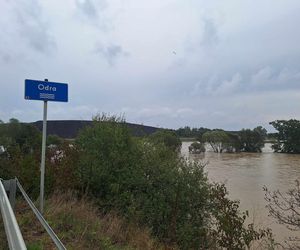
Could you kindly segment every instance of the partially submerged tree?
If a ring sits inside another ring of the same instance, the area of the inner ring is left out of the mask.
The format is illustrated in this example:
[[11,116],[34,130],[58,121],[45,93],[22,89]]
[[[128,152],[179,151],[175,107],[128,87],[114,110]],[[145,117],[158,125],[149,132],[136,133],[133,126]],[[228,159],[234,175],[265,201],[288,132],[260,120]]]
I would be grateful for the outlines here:
[[222,153],[226,144],[229,140],[229,138],[225,131],[221,130],[215,130],[211,131],[205,132],[202,138],[204,142],[208,142],[211,146],[214,152],[218,153]]
[[239,133],[242,146],[242,151],[247,152],[261,152],[264,145],[264,141],[266,137],[267,133],[267,131],[263,128],[260,126],[253,129],[254,130],[248,129],[242,129]]
[[190,153],[199,153],[204,152],[206,151],[205,144],[200,142],[193,142],[188,148]]
[[225,144],[225,148],[227,153],[240,152],[242,150],[243,146],[241,140],[241,138],[238,132],[227,132],[227,134],[228,138],[229,138],[227,143]]
[[275,136],[277,141],[272,146],[275,152],[288,153],[300,153],[300,120],[291,119],[289,120],[277,120],[269,123],[279,132],[275,134],[273,135]]

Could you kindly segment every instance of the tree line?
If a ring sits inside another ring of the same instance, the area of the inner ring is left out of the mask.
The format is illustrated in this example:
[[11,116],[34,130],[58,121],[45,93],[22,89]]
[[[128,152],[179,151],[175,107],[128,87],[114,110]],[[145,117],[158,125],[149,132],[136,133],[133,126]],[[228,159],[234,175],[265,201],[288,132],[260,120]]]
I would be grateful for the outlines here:
[[176,130],[176,134],[180,137],[193,138],[196,140],[189,148],[190,152],[196,152],[194,153],[204,152],[205,148],[204,144],[207,143],[210,145],[214,152],[220,153],[225,152],[261,152],[266,139],[272,139],[273,143],[272,148],[274,152],[285,153],[300,153],[300,121],[293,119],[288,120],[278,120],[270,122],[270,126],[271,124],[277,132],[268,134],[266,129],[261,126],[259,126],[253,129],[243,129],[239,131],[225,131],[221,129],[216,129],[212,130],[205,128],[191,128],[187,126]]

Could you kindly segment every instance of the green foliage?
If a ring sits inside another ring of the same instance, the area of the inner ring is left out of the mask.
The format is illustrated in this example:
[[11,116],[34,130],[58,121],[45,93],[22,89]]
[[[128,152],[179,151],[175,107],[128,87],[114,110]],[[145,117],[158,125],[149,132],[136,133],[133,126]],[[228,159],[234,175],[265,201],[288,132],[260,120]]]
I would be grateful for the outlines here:
[[189,152],[192,153],[199,153],[204,152],[206,151],[205,144],[200,142],[193,142],[189,147]]
[[62,144],[63,143],[63,139],[56,135],[48,135],[47,138],[46,143],[47,141],[47,146],[52,145],[58,146]]
[[291,119],[289,120],[277,120],[269,123],[278,131],[278,133],[274,135],[277,141],[272,146],[275,152],[290,153],[300,153],[300,120]]
[[209,143],[214,151],[214,152],[218,153],[222,153],[226,144],[227,143],[229,142],[229,138],[225,131],[221,130],[212,130],[214,131],[209,131],[204,134],[202,138],[203,140],[204,141]]
[[243,148],[243,146],[240,135],[241,134],[232,132],[227,132],[227,135],[229,139],[227,143],[225,143],[225,146],[226,152],[231,153],[236,152],[240,152]]
[[48,149],[47,156],[48,161],[47,162],[47,170],[46,172],[48,175],[49,190],[52,190],[56,189],[61,191],[65,191],[74,190],[78,189],[81,185],[75,170],[78,163],[80,151],[74,145],[67,142],[63,142],[63,143],[53,148]]
[[215,152],[224,152],[222,151],[231,152],[241,152],[239,151],[248,152],[261,152],[261,150],[264,145],[264,141],[268,132],[260,126],[253,129],[254,130],[248,129],[243,129],[238,132],[227,132],[220,130],[215,130],[207,132],[202,136],[203,140],[209,143]]
[[267,133],[267,131],[263,128],[260,126],[255,128],[252,130],[248,129],[244,129],[239,132],[240,138],[242,145],[242,151],[247,152],[261,152],[261,150],[264,145],[264,141],[266,137]]
[[206,178],[200,165],[188,163],[177,158],[176,153],[172,151],[162,143],[152,143],[148,140],[133,140],[124,124],[115,122],[102,122],[95,122],[93,127],[85,129],[78,138],[77,144],[82,151],[79,161],[79,173],[80,181],[88,187],[88,192],[98,199],[98,203],[105,209],[116,209],[125,217],[152,228],[152,233],[161,239],[177,243],[188,248],[192,245],[196,246],[202,242],[206,235],[204,229],[206,221],[205,205],[209,190]]
[[150,139],[153,143],[158,144],[162,143],[163,144],[167,147],[171,149],[173,151],[179,151],[181,148],[182,143],[181,142],[179,138],[174,131],[166,130],[158,130],[158,131],[154,133],[149,136]]
[[93,126],[85,128],[80,134],[76,140],[80,156],[78,166],[76,170],[81,187],[101,200],[105,206],[110,207],[114,204],[120,202],[120,208],[124,205],[121,198],[120,200],[118,195],[126,195],[124,192],[128,187],[136,169],[135,166],[136,162],[136,146],[123,120],[115,117],[107,117],[103,116],[95,118]]
[[23,153],[29,153],[33,151],[39,144],[40,146],[41,139],[39,131],[34,127],[32,125],[19,123],[20,122],[16,119],[12,118],[9,123],[5,124],[0,124],[0,145],[4,146],[4,148],[8,148],[17,145],[19,146]]
[[0,144],[4,147],[5,151],[0,155],[0,174],[1,178],[6,179],[14,178],[16,175],[23,184],[24,182],[24,187],[30,194],[34,192],[35,196],[38,194],[39,184],[39,169],[40,147],[41,137],[39,131],[34,127],[30,125],[21,123],[16,119],[11,118],[8,124],[0,124]]
[[[21,123],[16,119],[12,118],[7,124],[0,124],[0,145],[3,145],[5,151],[0,154],[0,176],[4,179],[10,179],[16,177],[19,179],[27,193],[34,199],[38,197],[39,193],[40,181],[41,134],[36,128],[29,124]],[[53,189],[54,181],[56,180],[55,176],[59,175],[54,170],[55,168],[46,167],[46,174],[45,191],[47,195]],[[51,159],[56,153],[47,150],[46,157],[46,166],[51,166]]]
[[248,211],[241,214],[239,210],[239,202],[230,200],[227,196],[228,192],[224,184],[217,184],[217,183],[211,186],[211,201],[212,215],[215,222],[212,231],[213,239],[215,239],[219,247],[227,249],[242,249],[249,248],[251,243],[255,240],[257,240],[268,237],[273,237],[269,229],[256,231],[253,226],[253,224],[249,224],[248,227],[243,226],[245,221],[248,216]]
[[176,134],[180,137],[193,138],[197,138],[198,141],[202,141],[202,136],[205,132],[210,131],[210,129],[201,127],[199,128],[190,128],[189,126],[185,126],[185,127],[177,129],[176,132]]

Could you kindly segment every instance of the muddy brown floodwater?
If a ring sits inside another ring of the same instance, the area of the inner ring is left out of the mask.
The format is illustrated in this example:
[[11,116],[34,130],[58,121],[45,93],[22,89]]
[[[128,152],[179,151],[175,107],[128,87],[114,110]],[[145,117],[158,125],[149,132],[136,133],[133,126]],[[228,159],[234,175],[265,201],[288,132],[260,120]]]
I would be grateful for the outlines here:
[[277,241],[282,242],[287,236],[295,236],[300,233],[292,232],[283,225],[278,224],[275,219],[269,217],[264,198],[263,185],[267,186],[270,190],[274,190],[278,189],[284,192],[293,187],[296,179],[300,180],[300,155],[283,154],[273,153],[271,149],[271,144],[266,144],[262,153],[225,153],[219,154],[212,152],[208,149],[207,152],[199,154],[189,154],[188,147],[192,142],[183,142],[181,152],[184,157],[207,164],[205,168],[210,180],[225,183],[229,191],[229,198],[240,200],[240,206],[241,210],[248,210],[250,216],[247,222],[254,222],[256,226],[271,228]]

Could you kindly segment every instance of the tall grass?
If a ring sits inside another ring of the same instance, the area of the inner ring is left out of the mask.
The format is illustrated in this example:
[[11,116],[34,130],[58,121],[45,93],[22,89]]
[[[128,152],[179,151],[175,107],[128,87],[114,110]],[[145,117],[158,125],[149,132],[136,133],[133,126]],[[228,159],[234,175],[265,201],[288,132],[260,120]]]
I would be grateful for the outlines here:
[[[111,212],[106,214],[101,213],[93,203],[85,197],[79,198],[72,192],[63,193],[55,192],[46,202],[44,217],[64,244],[67,249],[101,249],[105,250],[132,249],[143,249],[147,250],[162,249],[174,249],[174,248],[163,246],[155,239],[151,235],[148,229],[129,223],[120,217],[115,213]],[[28,249],[56,249],[50,238],[35,217],[31,210],[24,201],[18,200],[16,208],[17,219]],[[7,249],[4,228],[0,228],[0,249]]]

